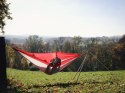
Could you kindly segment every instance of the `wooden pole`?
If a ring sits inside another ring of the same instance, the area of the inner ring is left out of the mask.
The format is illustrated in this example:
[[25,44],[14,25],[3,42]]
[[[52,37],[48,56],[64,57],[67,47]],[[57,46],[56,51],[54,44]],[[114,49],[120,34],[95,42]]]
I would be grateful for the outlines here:
[[6,58],[5,45],[5,38],[2,36],[0,36],[0,93],[3,91],[5,91],[7,87],[7,81],[6,68]]

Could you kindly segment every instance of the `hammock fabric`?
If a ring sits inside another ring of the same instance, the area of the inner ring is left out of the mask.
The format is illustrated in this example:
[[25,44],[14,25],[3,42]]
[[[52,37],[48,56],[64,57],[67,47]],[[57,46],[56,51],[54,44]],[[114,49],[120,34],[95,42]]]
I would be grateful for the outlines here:
[[[36,66],[42,71],[47,74],[51,74],[50,75],[58,72],[62,70],[70,64],[77,58],[81,55],[77,54],[78,53],[69,53],[59,52],[45,53],[33,53],[22,50],[19,49],[14,47],[13,49],[20,53],[21,55],[25,57],[25,58]],[[55,59],[57,57],[60,59],[60,63],[55,64],[57,65],[52,65],[52,63],[51,63],[53,59]]]

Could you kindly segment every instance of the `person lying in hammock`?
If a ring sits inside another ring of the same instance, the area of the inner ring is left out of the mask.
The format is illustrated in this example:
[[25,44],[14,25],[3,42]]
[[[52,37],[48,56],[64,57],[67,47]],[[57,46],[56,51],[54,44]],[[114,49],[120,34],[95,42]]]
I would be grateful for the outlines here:
[[61,59],[60,58],[56,56],[56,57],[52,59],[50,63],[46,69],[45,73],[46,72],[50,74],[54,73],[58,71],[59,71],[61,63]]
[[61,59],[56,56],[57,57],[52,59],[50,64],[52,67],[56,67],[61,65]]

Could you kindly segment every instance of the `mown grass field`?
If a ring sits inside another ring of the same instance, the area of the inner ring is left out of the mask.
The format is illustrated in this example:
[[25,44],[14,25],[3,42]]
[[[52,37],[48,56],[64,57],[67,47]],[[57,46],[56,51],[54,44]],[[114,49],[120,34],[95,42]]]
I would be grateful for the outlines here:
[[76,73],[74,72],[60,72],[56,74],[51,75],[47,75],[39,71],[25,71],[12,69],[8,68],[7,71],[7,76],[9,80],[8,88],[9,90],[13,90],[13,92],[20,93],[125,93],[125,70],[117,71],[107,71],[89,72],[82,72],[78,81],[77,83],[76,80],[77,79],[72,79]]

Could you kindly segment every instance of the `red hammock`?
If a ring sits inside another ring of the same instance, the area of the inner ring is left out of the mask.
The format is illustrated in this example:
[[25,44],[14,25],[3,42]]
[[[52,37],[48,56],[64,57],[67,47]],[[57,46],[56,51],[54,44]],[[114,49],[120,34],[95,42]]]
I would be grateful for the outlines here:
[[[32,53],[22,50],[16,48],[12,48],[17,51],[29,61],[39,68],[39,69],[47,74],[53,74],[62,70],[66,67],[74,61],[72,60],[74,60],[80,56],[79,54],[73,53],[56,52],[48,53]],[[52,58],[53,59],[57,57],[61,59],[61,60],[60,64],[55,65],[53,66],[51,62]]]

